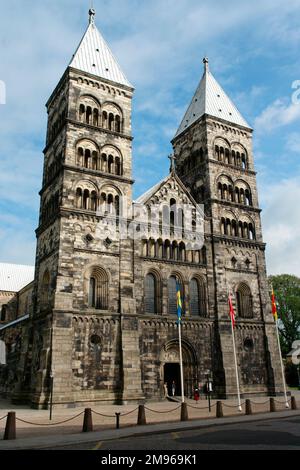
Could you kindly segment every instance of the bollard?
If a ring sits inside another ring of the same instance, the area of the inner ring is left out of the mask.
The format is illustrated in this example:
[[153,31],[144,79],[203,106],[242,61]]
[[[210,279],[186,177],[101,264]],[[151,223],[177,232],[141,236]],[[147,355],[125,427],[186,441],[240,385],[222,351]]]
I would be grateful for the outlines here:
[[120,429],[120,417],[121,413],[119,412],[120,413],[115,413],[116,417],[116,429]]
[[297,404],[296,400],[294,396],[292,396],[291,399],[291,409],[293,410],[297,410]]
[[137,425],[145,425],[148,423],[146,423],[145,406],[143,405],[139,405],[138,414],[138,418]]
[[219,418],[223,417],[223,406],[221,401],[217,401],[216,406],[216,417]]
[[252,415],[252,408],[251,401],[250,399],[246,399],[245,406],[245,414],[248,415]]
[[187,405],[184,401],[181,405],[181,421],[188,421],[188,412]]
[[93,431],[92,412],[91,408],[86,408],[84,412],[84,418],[82,432],[91,432]]
[[276,412],[276,410],[275,399],[271,397],[270,400],[270,412]]
[[15,440],[16,438],[16,413],[14,412],[9,412],[7,416],[5,431],[3,440]]

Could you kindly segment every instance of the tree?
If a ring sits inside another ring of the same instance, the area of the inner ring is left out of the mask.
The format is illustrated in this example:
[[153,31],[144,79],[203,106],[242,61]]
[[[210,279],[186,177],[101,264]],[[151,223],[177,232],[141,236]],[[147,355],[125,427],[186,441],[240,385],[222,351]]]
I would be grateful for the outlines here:
[[285,356],[291,351],[293,342],[296,340],[300,339],[300,278],[293,275],[283,274],[285,275],[270,276],[269,281],[273,286],[277,307],[277,311],[279,320],[278,325],[283,356]]

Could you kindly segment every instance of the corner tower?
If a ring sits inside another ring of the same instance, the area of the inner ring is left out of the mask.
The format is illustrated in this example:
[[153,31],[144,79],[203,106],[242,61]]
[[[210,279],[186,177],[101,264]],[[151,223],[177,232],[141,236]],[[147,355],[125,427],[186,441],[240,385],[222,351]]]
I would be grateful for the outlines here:
[[122,200],[130,207],[132,199],[132,157],[131,104],[134,89],[127,79],[95,24],[95,11],[90,9],[88,27],[68,67],[47,103],[48,123],[46,147],[44,151],[44,166],[39,225],[37,232],[36,274],[35,287],[35,309],[33,321],[32,402],[37,407],[46,406],[51,392],[51,377],[53,377],[53,403],[60,404],[73,402],[110,401],[124,399],[123,390],[129,380],[133,399],[140,396],[139,364],[135,365],[128,355],[134,346],[134,330],[131,335],[131,343],[126,342],[126,322],[122,315],[131,314],[135,311],[131,264],[132,248],[129,241],[115,240],[99,232],[99,222],[104,218],[118,224],[122,216]]
[[211,73],[207,57],[204,61],[204,72],[198,87],[172,142],[177,163],[177,173],[198,203],[204,203],[206,215],[210,221],[210,230],[206,235],[210,260],[208,275],[212,289],[210,307],[215,313],[216,344],[219,344],[218,359],[214,367],[214,382],[219,393],[229,396],[235,393],[235,380],[234,376],[230,327],[228,312],[228,293],[233,292],[237,317],[236,337],[240,378],[244,395],[252,393],[271,393],[280,390],[279,353],[276,341],[274,321],[271,314],[265,260],[265,245],[263,241],[252,146],[252,129]]

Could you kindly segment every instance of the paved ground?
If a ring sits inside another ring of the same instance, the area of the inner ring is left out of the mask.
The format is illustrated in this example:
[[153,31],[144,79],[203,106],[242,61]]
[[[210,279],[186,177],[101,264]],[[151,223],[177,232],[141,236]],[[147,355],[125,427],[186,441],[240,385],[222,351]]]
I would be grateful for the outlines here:
[[[228,450],[226,449],[261,450],[265,449],[272,450],[300,450],[300,416],[254,422],[243,422],[236,424],[222,425],[184,431],[170,432],[137,437],[126,437],[128,438],[103,442],[103,441],[59,447],[60,449],[71,450],[115,450],[119,451],[142,450],[171,450],[175,451],[184,450]],[[55,449],[55,447],[51,447],[48,449]]]
[[[207,400],[201,400],[197,404],[192,400],[187,400],[188,407],[189,421],[185,423],[180,423],[180,404],[166,401],[146,404],[146,412],[147,426],[136,426],[137,420],[137,405],[131,404],[121,406],[105,405],[93,407],[93,415],[94,433],[82,433],[83,413],[85,408],[54,409],[52,422],[49,419],[49,410],[34,410],[20,406],[11,408],[9,402],[0,400],[0,450],[6,449],[44,448],[53,445],[53,449],[62,445],[79,445],[83,443],[92,443],[114,439],[122,439],[130,436],[135,438],[137,434],[145,434],[161,432],[166,433],[171,431],[178,432],[185,432],[189,429],[203,428],[209,425],[218,426],[224,423],[228,425],[232,421],[245,422],[275,416],[274,412],[269,414],[269,399],[265,397],[251,399],[254,416],[245,416],[245,405],[241,414],[238,410],[236,400],[227,400],[223,401],[224,418],[215,419],[216,414],[216,402],[212,400],[212,409],[209,413]],[[16,425],[17,429],[17,441],[2,441],[6,421],[5,417],[8,411],[15,411],[17,419]],[[286,410],[283,398],[279,396],[276,400],[277,414],[278,418],[295,417],[299,412]],[[180,435],[180,439],[174,438],[174,434],[166,440],[170,443],[174,441],[178,446],[183,438],[191,439],[188,435]],[[121,429],[115,430],[115,412],[121,412]],[[298,409],[300,409],[300,395],[293,391],[298,403]],[[158,439],[159,446],[162,441]]]

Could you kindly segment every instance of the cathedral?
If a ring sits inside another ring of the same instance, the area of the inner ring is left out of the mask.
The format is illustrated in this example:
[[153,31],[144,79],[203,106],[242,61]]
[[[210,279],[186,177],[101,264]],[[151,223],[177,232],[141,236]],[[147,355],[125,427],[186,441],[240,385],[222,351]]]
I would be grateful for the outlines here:
[[[161,400],[164,396],[164,386],[175,382],[177,395],[181,395],[176,293],[179,284],[183,303],[182,326],[182,347],[185,396],[191,397],[194,387],[211,379],[215,398],[236,397],[236,384],[228,296],[232,295],[236,318],[235,335],[238,369],[242,396],[273,395],[281,392],[280,360],[266,274],[265,254],[252,148],[252,129],[214,77],[205,57],[202,78],[172,141],[173,150],[169,175],[158,175],[159,182],[136,200],[132,200],[132,141],[131,114],[134,89],[126,77],[95,24],[95,11],[90,9],[87,29],[70,63],[47,103],[48,121],[39,219],[34,281],[32,285],[32,301],[26,318],[10,328],[18,328],[18,346],[8,364],[15,367],[9,394],[14,402],[26,402],[37,408],[47,407],[52,393],[54,406],[80,406],[85,404],[120,403],[143,400]],[[151,228],[149,218],[134,218],[135,209],[153,214]],[[5,339],[9,327],[1,335]]]

